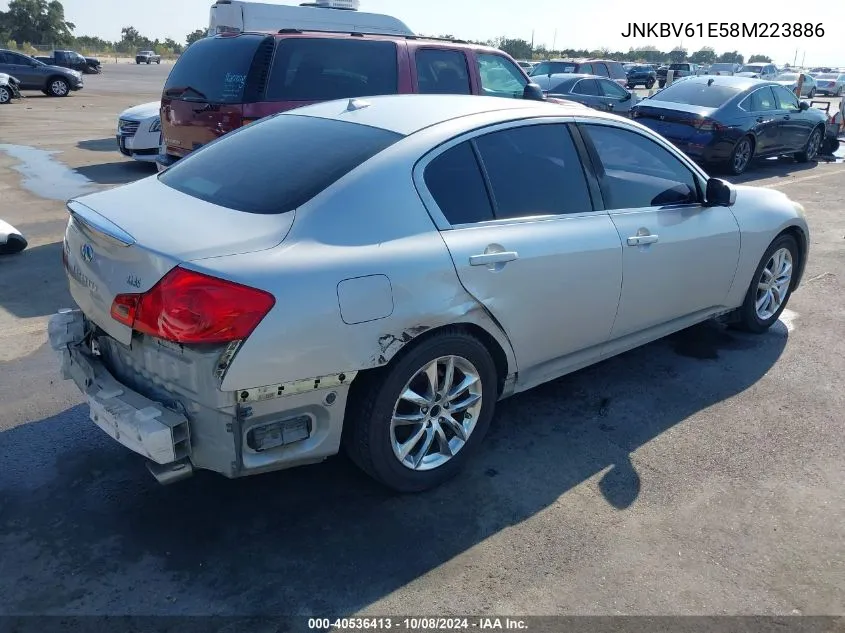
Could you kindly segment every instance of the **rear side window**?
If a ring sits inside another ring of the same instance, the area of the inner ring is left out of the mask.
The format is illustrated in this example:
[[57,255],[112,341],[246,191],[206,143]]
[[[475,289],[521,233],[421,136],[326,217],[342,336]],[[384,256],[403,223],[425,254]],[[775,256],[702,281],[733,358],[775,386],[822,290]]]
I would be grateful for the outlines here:
[[[626,79],[626,73],[624,68],[621,63],[615,62],[608,62],[608,66],[610,71],[610,77],[614,79]],[[650,70],[649,68],[645,67],[639,67],[638,70],[642,72]]]
[[243,35],[235,37],[222,37],[206,38],[199,40],[187,48],[173,67],[164,87],[165,97],[187,100],[217,103],[243,103],[245,84],[259,46],[266,37],[253,35]]
[[600,76],[610,77],[610,75],[606,64],[602,63],[593,63],[594,73]]
[[518,127],[490,133],[480,137],[475,141],[490,183],[495,204],[495,217],[502,219],[589,212],[593,210],[585,174],[567,126],[559,124]]
[[355,168],[402,138],[398,134],[381,129],[348,122],[293,115],[279,115],[240,129],[204,147],[178,162],[158,177],[162,183],[190,196],[239,211],[258,214],[278,214],[292,210],[305,203]]
[[599,88],[596,79],[584,79],[582,80],[578,81],[572,91],[573,93],[577,94],[593,96],[599,96]]
[[466,57],[463,52],[438,49],[423,49],[417,51],[415,57],[419,94],[471,94],[471,89]]
[[267,95],[269,101],[305,101],[310,102],[359,97],[394,94],[398,93],[398,73],[397,48],[394,42],[356,39],[306,38],[287,38],[278,45],[271,72]]
[[426,168],[424,176],[426,186],[450,224],[455,225],[474,223],[492,220],[494,216],[491,204],[480,168],[471,144],[467,141],[449,149],[432,161]]

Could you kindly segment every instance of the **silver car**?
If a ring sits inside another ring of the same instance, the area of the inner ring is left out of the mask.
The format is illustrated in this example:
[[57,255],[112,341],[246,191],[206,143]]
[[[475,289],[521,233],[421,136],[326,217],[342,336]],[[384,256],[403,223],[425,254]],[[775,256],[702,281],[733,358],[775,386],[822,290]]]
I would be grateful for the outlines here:
[[773,81],[785,87],[795,94],[798,89],[799,77],[803,76],[803,80],[799,97],[807,97],[813,99],[816,95],[816,82],[812,75],[805,73],[800,73],[786,72],[778,75]]
[[815,74],[814,78],[816,82],[817,89],[817,93],[821,95],[836,96],[842,96],[845,91],[845,73],[837,72],[823,73]]
[[160,482],[175,481],[203,468],[236,478],[320,461],[344,449],[362,469],[392,489],[418,492],[453,477],[487,433],[497,401],[716,316],[749,332],[763,333],[776,322],[800,280],[808,257],[809,234],[802,207],[776,190],[731,185],[709,176],[663,138],[633,121],[577,106],[478,96],[378,96],[309,106],[265,119],[209,144],[161,174],[122,187],[72,200],[63,253],[72,296],[78,306],[50,318],[51,345],[60,352],[64,377],[74,380],[89,402],[92,421],[121,444],[144,456]]

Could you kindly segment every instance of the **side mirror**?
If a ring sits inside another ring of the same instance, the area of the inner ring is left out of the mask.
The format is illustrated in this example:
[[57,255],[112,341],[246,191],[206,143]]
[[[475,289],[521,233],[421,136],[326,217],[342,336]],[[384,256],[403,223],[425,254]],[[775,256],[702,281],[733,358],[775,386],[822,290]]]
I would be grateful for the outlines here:
[[809,109],[810,108],[810,104],[806,101],[802,101],[799,103],[799,107],[800,111],[805,111]]
[[523,99],[530,100],[542,101],[545,99],[543,91],[539,85],[535,83],[527,83],[524,89],[523,95]]
[[736,192],[729,183],[720,179],[712,178],[707,181],[706,192],[706,202],[707,206],[730,206],[734,204],[736,199]]

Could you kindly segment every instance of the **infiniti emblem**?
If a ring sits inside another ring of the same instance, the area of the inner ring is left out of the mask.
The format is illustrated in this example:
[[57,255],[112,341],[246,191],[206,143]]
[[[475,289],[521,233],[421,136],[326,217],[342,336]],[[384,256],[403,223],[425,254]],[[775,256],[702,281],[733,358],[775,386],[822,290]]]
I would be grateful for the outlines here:
[[87,243],[82,246],[80,250],[81,256],[84,262],[88,263],[92,262],[94,256],[94,252],[93,247]]

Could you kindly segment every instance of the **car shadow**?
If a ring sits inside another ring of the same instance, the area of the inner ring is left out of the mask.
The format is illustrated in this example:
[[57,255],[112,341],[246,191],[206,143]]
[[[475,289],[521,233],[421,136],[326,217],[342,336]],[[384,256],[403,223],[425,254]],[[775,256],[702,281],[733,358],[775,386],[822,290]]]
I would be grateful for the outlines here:
[[120,185],[127,184],[152,175],[156,173],[155,164],[133,161],[120,161],[91,165],[75,168],[74,171],[95,183],[105,185]]
[[755,159],[746,172],[739,176],[727,175],[727,179],[736,184],[743,184],[750,183],[756,180],[775,177],[788,177],[815,169],[820,162],[826,162],[819,158],[818,162],[814,161],[801,163],[790,157],[774,157],[762,159]]
[[79,141],[77,144],[77,148],[85,150],[99,152],[117,152],[118,148],[117,143],[114,137],[108,138]]
[[[20,319],[24,319],[51,315],[61,308],[73,306],[61,260],[62,241],[43,245],[30,247],[18,254],[0,256],[0,308]],[[33,236],[25,226],[19,228],[24,236],[31,240]]]
[[[87,406],[78,406],[57,416],[0,433],[0,461],[7,473],[0,481],[0,557],[7,571],[0,577],[0,592],[10,612],[68,614],[106,610],[147,614],[222,613],[232,615],[341,615],[356,612],[459,556],[490,537],[541,513],[574,488],[601,474],[597,487],[582,487],[588,503],[609,505],[621,512],[633,505],[653,475],[637,471],[630,454],[695,414],[750,388],[773,367],[787,344],[788,332],[781,323],[763,336],[741,335],[709,322],[501,402],[486,440],[460,477],[433,491],[415,495],[394,495],[368,479],[341,456],[316,466],[232,481],[205,472],[174,486],[160,487],[146,472],[142,459],[124,449],[87,421]],[[109,587],[101,598],[90,587]],[[690,444],[707,429],[690,432]]]

